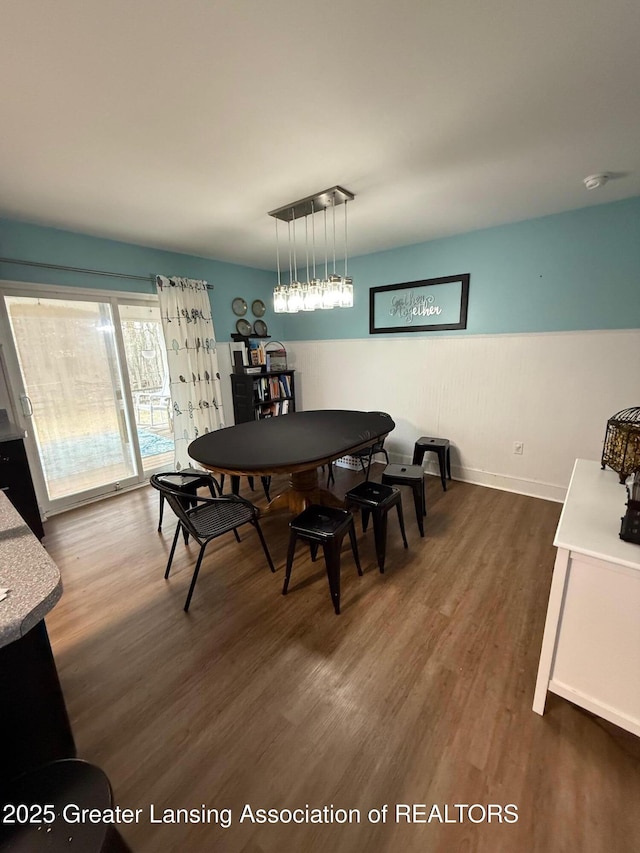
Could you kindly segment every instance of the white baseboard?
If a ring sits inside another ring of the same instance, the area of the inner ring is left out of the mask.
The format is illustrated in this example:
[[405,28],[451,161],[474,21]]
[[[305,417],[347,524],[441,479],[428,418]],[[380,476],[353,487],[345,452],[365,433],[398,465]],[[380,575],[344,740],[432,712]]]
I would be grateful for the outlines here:
[[[563,503],[566,496],[566,488],[555,484],[542,482],[452,465],[451,467],[452,479],[473,484],[547,500]],[[422,466],[426,474],[440,478],[439,466],[437,460],[430,462],[426,460]],[[390,454],[390,461],[399,464],[412,464],[410,457],[397,454]]]
[[456,469],[452,466],[452,478],[483,486],[556,502],[563,503],[565,499],[567,489],[561,486],[486,472],[476,471],[472,469]]

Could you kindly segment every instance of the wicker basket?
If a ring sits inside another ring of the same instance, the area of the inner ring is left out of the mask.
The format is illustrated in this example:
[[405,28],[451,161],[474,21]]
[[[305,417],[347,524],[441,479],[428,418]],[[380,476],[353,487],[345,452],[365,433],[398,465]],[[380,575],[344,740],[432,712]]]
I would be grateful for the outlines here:
[[347,455],[334,461],[334,465],[351,470],[361,470],[361,465],[360,460],[356,457],[349,455]]

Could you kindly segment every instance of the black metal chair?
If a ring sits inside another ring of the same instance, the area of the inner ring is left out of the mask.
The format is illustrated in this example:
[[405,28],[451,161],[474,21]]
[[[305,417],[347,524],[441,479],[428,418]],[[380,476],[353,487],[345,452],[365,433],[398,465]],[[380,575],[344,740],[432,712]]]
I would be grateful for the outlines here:
[[330,592],[336,615],[340,614],[340,555],[342,542],[345,534],[349,534],[354,559],[359,575],[363,576],[359,558],[353,516],[350,512],[337,508],[318,505],[310,505],[290,522],[290,537],[287,558],[286,572],[282,595],[287,595],[295,551],[296,544],[298,537],[310,544],[312,562],[316,559],[318,548],[321,544],[323,549]]
[[[333,461],[328,462],[328,472],[327,477],[326,488],[329,488],[330,483],[335,483],[335,479],[333,471]],[[321,465],[321,469],[324,475],[325,465]]]
[[[208,486],[212,497],[218,497],[221,493],[221,486],[213,475],[204,471],[189,467],[181,471],[169,472],[160,475],[166,484],[182,492],[183,496],[182,500],[186,509],[194,505],[198,488]],[[162,491],[159,493],[159,511],[158,532],[162,531],[162,525],[165,499]],[[184,530],[185,544],[188,540],[188,532]]]
[[[384,445],[386,437],[383,437],[372,446],[349,454],[352,457],[358,459],[365,477],[365,481],[369,479],[370,468],[374,455],[378,453],[384,454],[387,466],[389,463],[389,457]],[[330,482],[335,482],[333,472],[333,462],[330,462],[326,486],[329,487]],[[385,417],[392,418],[388,413],[374,410],[373,414],[378,414]]]
[[[371,447],[349,454],[358,459],[365,475],[365,480],[369,479],[370,466],[374,455],[378,453],[384,454],[387,466],[389,463],[389,456],[384,446],[385,440],[385,436]],[[385,412],[372,412],[389,418],[389,414]]]
[[[267,501],[270,501],[270,494],[271,476],[261,476],[261,481],[264,493]],[[231,475],[231,492],[234,494],[239,494],[240,482],[240,475]],[[254,478],[253,476],[247,476],[248,483],[251,491],[255,491]],[[225,478],[225,474],[221,474],[220,485],[220,494],[224,488]]]
[[167,473],[154,475],[150,479],[151,485],[163,494],[177,518],[178,522],[165,573],[165,580],[169,577],[170,570],[179,534],[181,529],[192,536],[201,548],[199,553],[185,604],[184,611],[188,611],[206,547],[209,542],[225,533],[233,531],[239,541],[237,528],[249,522],[256,530],[271,571],[276,572],[258,520],[259,514],[258,508],[242,497],[235,495],[227,495],[218,497],[188,496],[193,504],[189,507],[185,506],[184,491],[167,484]]

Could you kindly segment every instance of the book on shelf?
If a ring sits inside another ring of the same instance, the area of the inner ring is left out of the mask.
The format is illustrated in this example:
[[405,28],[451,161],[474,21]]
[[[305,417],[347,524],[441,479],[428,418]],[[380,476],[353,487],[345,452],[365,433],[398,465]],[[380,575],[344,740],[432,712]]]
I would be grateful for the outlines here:
[[275,400],[261,404],[256,410],[256,419],[263,419],[288,414],[290,410],[290,400],[287,399],[283,400]]
[[282,374],[279,378],[280,392],[280,396],[290,397],[291,395],[290,377],[286,374]]
[[280,389],[280,385],[277,377],[269,377],[269,396],[272,398],[279,398],[281,395]]
[[272,377],[262,376],[256,380],[254,386],[254,392],[258,401],[267,401],[271,399],[277,399],[281,396],[279,392],[279,387],[277,381],[274,384],[274,378]]
[[249,339],[249,356],[252,365],[266,365],[266,354],[264,345],[261,341],[253,339]]

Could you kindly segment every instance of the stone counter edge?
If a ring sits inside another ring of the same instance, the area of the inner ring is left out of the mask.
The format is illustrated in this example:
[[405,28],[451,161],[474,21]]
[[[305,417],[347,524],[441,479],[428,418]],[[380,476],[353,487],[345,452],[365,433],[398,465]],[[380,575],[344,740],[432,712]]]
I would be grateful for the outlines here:
[[0,603],[0,648],[5,646],[25,635],[53,608],[62,595],[62,583],[58,568],[4,493],[0,492],[0,587],[8,587],[10,591],[6,599]]

